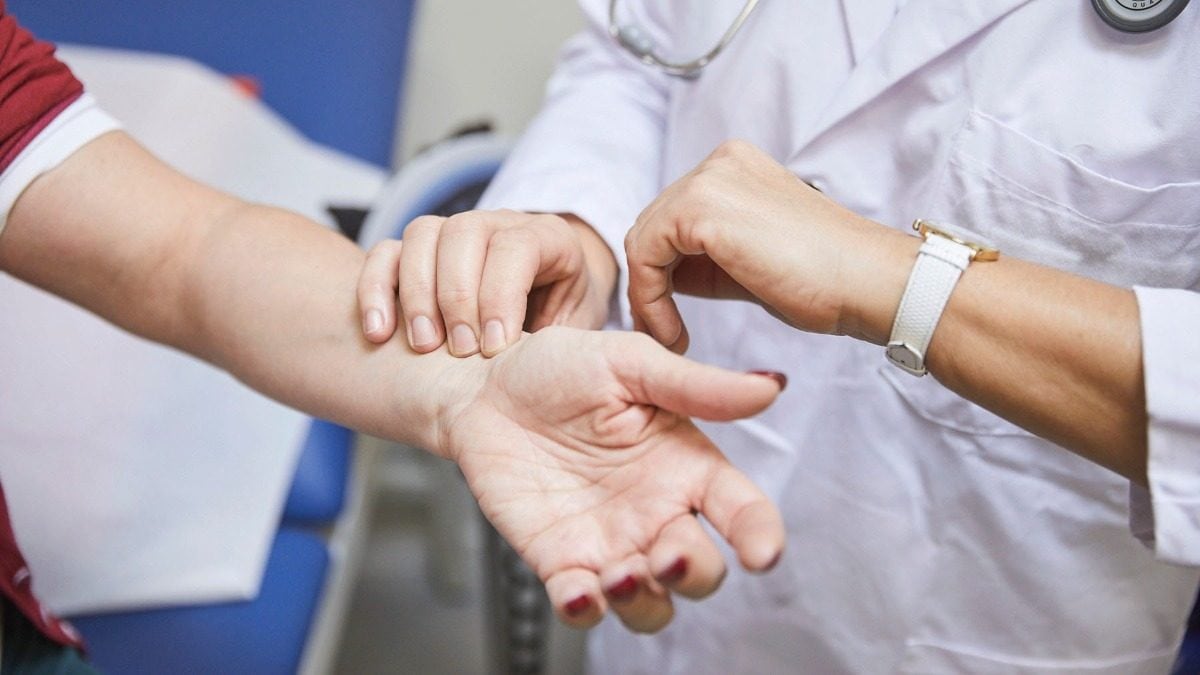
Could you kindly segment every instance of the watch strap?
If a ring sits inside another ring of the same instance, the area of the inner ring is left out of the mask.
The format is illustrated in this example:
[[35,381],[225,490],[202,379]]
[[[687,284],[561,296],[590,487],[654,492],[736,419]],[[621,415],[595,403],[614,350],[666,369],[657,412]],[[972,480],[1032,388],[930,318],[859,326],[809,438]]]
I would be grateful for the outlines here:
[[913,375],[921,376],[926,374],[925,357],[928,346],[950,296],[962,273],[970,263],[973,255],[971,248],[941,236],[929,235],[923,243],[909,278],[896,315],[886,353],[888,360]]

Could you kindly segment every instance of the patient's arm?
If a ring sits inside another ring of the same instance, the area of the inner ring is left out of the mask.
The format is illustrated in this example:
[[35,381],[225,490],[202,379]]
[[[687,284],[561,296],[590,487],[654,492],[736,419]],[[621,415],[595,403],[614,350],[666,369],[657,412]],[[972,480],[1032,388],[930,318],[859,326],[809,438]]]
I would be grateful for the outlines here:
[[245,203],[197,183],[163,165],[120,131],[97,138],[31,184],[16,202],[0,241],[0,269],[70,300],[139,335],[177,347],[224,368],[257,389],[297,408],[376,434],[426,448],[457,461],[487,516],[545,580],[556,609],[567,622],[582,626],[597,622],[608,604],[601,589],[614,588],[612,607],[632,629],[655,630],[671,618],[669,589],[694,597],[710,593],[720,581],[724,563],[693,514],[704,514],[733,545],[745,567],[767,569],[783,548],[783,529],[778,511],[710,445],[685,416],[730,419],[758,412],[773,400],[779,388],[771,378],[721,371],[674,356],[642,336],[558,329],[527,338],[495,359],[454,359],[443,349],[418,357],[399,338],[377,346],[364,341],[356,312],[355,286],[364,255],[352,242],[295,214]]

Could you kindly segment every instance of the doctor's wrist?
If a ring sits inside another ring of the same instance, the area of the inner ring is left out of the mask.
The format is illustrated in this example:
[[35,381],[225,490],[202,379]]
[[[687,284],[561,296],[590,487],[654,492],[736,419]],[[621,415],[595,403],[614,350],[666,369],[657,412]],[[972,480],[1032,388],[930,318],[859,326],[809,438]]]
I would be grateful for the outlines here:
[[856,252],[847,256],[840,290],[844,294],[842,315],[838,333],[879,345],[887,344],[897,311],[921,244],[921,240],[876,223],[872,231],[856,248]]
[[[617,276],[619,272],[615,256],[599,233],[585,221],[572,213],[559,214],[579,235],[590,283],[597,298],[603,301],[605,308],[615,293]],[[599,325],[590,327],[598,328]]]

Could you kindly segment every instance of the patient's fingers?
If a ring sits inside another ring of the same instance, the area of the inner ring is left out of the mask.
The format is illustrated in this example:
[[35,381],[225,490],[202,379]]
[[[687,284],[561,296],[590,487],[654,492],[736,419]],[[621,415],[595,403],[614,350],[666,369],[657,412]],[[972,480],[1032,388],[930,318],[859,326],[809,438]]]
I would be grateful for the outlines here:
[[414,350],[423,354],[441,346],[446,336],[437,303],[436,287],[437,245],[443,218],[432,216],[423,216],[411,222],[405,229],[399,269],[399,300],[410,344]]
[[688,514],[679,517],[664,527],[649,553],[649,567],[657,580],[672,591],[693,599],[705,597],[718,588],[726,573],[726,568],[722,555],[695,515]]
[[782,554],[785,540],[785,531],[781,514],[774,504],[742,473],[727,462],[722,462],[713,475],[703,497],[702,510],[704,515],[736,551],[743,567],[751,571],[765,571],[772,568]]
[[671,599],[666,589],[652,577],[647,560],[643,555],[637,554],[615,565],[608,566],[601,572],[600,582],[610,607],[626,627],[635,632],[649,633],[658,631],[667,625],[674,615]]
[[380,343],[386,341],[394,334],[396,325],[397,292],[399,280],[399,270],[402,242],[395,240],[385,240],[374,245],[367,254],[357,287],[357,295],[364,334],[370,342]]
[[594,572],[581,568],[572,568],[555,573],[544,583],[553,609],[560,620],[572,627],[582,629],[590,628],[598,623],[604,615],[606,604],[600,585],[599,578]]

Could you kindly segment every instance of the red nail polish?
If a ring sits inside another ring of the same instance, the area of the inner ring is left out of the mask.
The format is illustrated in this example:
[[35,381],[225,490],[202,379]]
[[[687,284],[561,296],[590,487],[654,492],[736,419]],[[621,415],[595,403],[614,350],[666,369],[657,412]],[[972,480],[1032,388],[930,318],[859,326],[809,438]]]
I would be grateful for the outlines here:
[[785,389],[788,381],[786,375],[777,371],[755,370],[748,373],[768,377],[776,381],[781,390]]
[[635,595],[638,589],[638,582],[632,575],[628,575],[618,583],[609,587],[606,592],[613,600],[626,600]]
[[686,558],[680,557],[668,568],[658,576],[658,580],[664,583],[668,584],[676,582],[682,579],[686,574],[688,570],[688,563]]
[[589,596],[585,595],[581,595],[570,601],[564,607],[565,612],[568,616],[577,617],[585,613],[591,608],[592,602]]

